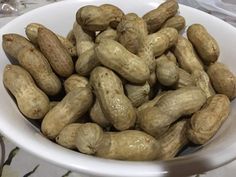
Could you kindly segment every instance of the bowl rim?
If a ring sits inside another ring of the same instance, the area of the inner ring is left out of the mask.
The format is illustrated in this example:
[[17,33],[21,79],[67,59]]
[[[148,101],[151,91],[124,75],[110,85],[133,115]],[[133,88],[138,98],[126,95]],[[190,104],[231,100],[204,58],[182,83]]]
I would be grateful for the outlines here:
[[[160,176],[170,176],[178,174],[185,175],[185,176],[190,175],[194,173],[200,173],[211,170],[224,165],[236,159],[236,150],[234,153],[234,149],[236,149],[236,143],[232,143],[231,145],[224,149],[214,151],[208,154],[203,157],[199,157],[194,154],[190,154],[183,157],[179,157],[174,160],[144,162],[121,161],[117,160],[104,159],[75,152],[68,150],[53,143],[52,147],[56,147],[60,149],[60,153],[64,152],[72,155],[76,155],[83,160],[87,163],[79,163],[81,164],[71,162],[71,164],[65,163],[63,157],[59,157],[60,155],[58,150],[56,153],[51,149],[48,150],[43,147],[36,150],[28,146],[21,143],[20,138],[16,139],[14,137],[15,132],[10,133],[6,131],[0,125],[0,131],[3,135],[5,137],[9,139],[21,148],[34,155],[40,158],[49,162],[65,168],[85,174],[93,175],[98,176],[109,176],[118,177],[125,176],[129,177],[133,176],[138,177],[145,176],[149,177]],[[57,2],[40,7],[26,13],[16,18],[5,25],[0,29],[0,33],[9,26],[14,24],[18,20],[23,19],[27,16],[33,15],[34,13],[46,8],[52,8],[60,4],[79,3],[79,1],[69,0],[67,1],[63,1]],[[199,13],[212,18],[220,24],[229,26],[227,27],[236,32],[236,28],[220,19],[219,19],[204,12],[184,5],[180,4],[180,9],[188,9],[195,12]],[[191,168],[187,169],[182,166],[184,163],[188,163],[191,166],[196,167],[197,164],[197,168]],[[218,156],[220,152],[224,152],[224,158]],[[209,161],[213,156],[215,163]],[[40,145],[40,143],[34,142],[34,146]],[[115,170],[119,172],[119,174],[114,174]],[[105,167],[110,170],[106,170],[100,167]],[[44,141],[47,138],[41,137]],[[53,156],[49,155],[54,152]],[[147,1],[153,2],[153,0],[149,0]],[[44,152],[49,151],[46,153]]]

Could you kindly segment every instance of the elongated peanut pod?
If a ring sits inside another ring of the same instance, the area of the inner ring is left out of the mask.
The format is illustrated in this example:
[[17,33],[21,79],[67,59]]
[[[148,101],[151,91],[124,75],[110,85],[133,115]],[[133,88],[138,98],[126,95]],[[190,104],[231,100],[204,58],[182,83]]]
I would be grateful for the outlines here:
[[108,120],[105,116],[101,108],[99,101],[96,99],[95,103],[91,109],[90,112],[90,116],[93,122],[97,123],[100,126],[104,128],[111,126],[110,122]]
[[76,45],[78,56],[79,56],[85,52],[86,51],[94,47],[94,42],[92,37],[83,30],[81,26],[76,22],[75,22],[73,26],[73,32],[76,39]]
[[162,136],[157,140],[160,142],[161,148],[161,152],[159,158],[159,159],[164,160],[170,159],[174,158],[179,151],[188,143],[188,139],[186,134],[187,128],[187,121],[185,120],[178,122],[171,126],[169,130]]
[[195,112],[199,110],[206,101],[206,96],[204,92],[199,88],[195,87],[185,87],[169,93],[163,96],[157,103],[154,107],[143,110],[139,116],[140,126],[144,131],[156,137],[159,137],[168,130],[170,125],[177,120],[182,116],[190,115]]
[[161,4],[160,6],[153,10],[147,13],[143,16],[143,19],[146,21],[149,33],[153,33],[157,31],[160,29],[164,22],[169,18],[174,16],[177,12],[179,7],[178,6],[178,2],[174,0],[175,1],[167,1]]
[[195,85],[203,90],[207,97],[207,98],[212,96],[215,95],[215,92],[212,86],[210,79],[208,75],[205,71],[201,70],[195,70],[192,74],[192,78],[194,79]]
[[135,110],[134,109],[130,101],[126,96],[124,93],[122,82],[116,74],[110,70],[104,67],[96,67],[92,72],[90,78],[90,83],[93,88],[100,105],[105,116],[108,120],[116,129],[121,130],[125,130],[130,128],[134,126],[136,118]]
[[217,62],[211,65],[210,65],[207,71],[208,74],[214,88],[217,93],[224,94],[229,97],[230,100],[233,100],[236,96],[236,79],[234,75],[229,69],[227,66],[222,63]]
[[134,107],[137,107],[141,105],[149,99],[150,86],[147,81],[144,85],[139,85],[127,84],[126,83],[125,88],[127,95]]
[[205,28],[205,27],[199,24],[193,24],[188,28],[187,33],[188,38],[191,42],[197,51],[203,62],[208,65],[211,63],[212,63],[216,62],[220,54],[220,50],[216,40],[211,36]]
[[76,16],[77,23],[81,25],[84,29],[86,29],[90,31],[102,31],[108,28],[108,26],[110,26],[114,28],[116,28],[119,23],[120,22],[122,17],[124,14],[119,8],[113,5],[109,4],[104,4],[100,6],[89,5],[82,7],[77,11]]
[[186,22],[185,23],[185,18],[183,16],[177,15],[169,19],[163,24],[162,28],[164,28],[169,27],[174,28],[179,31],[182,31],[180,30],[184,29]]
[[64,81],[64,86],[66,93],[67,93],[78,88],[83,87],[87,87],[89,83],[87,78],[80,76],[76,74],[74,74],[72,75]]
[[40,90],[35,84],[34,81],[30,75],[26,70],[19,66],[15,65],[6,65],[4,70],[3,77],[3,82],[6,88],[13,94],[16,99],[19,110],[27,117],[31,119],[42,119],[44,116],[49,110],[49,100],[45,93]]
[[203,65],[201,61],[197,55],[191,43],[185,38],[181,36],[179,36],[178,41],[173,51],[176,57],[181,68],[185,70],[190,73],[191,73],[195,70],[204,70]]
[[103,39],[107,39],[118,40],[118,36],[117,31],[109,27],[110,28],[108,28],[104,31],[103,31],[97,35],[95,42],[98,43]]
[[[28,24],[25,30],[25,32],[28,38],[33,44],[38,45],[38,29],[41,28],[47,28],[41,24],[37,23],[31,23],[29,24]],[[76,48],[71,41],[70,41],[66,38],[60,35],[56,34],[58,38],[61,42],[63,45],[67,50],[72,57],[73,57],[77,56],[77,53]]]
[[92,100],[93,100],[91,91],[88,87],[84,88],[81,87],[70,92],[64,97],[62,101],[61,101],[53,108],[48,112],[43,120],[41,127],[41,129],[44,135],[50,139],[55,139],[64,127],[70,124],[75,122],[80,118],[89,110],[92,105]]
[[39,28],[38,31],[38,43],[40,48],[42,52],[48,60],[52,67],[55,72],[59,75],[63,77],[67,77],[71,75],[73,73],[74,69],[74,67],[72,59],[65,47],[62,44],[55,34],[51,31],[45,28]]
[[62,130],[56,138],[56,142],[60,145],[69,149],[76,149],[76,139],[77,133],[82,124],[78,123],[73,123],[71,124],[70,124],[63,128]]
[[48,95],[55,95],[59,93],[61,89],[61,82],[54,72],[52,70],[50,65],[48,61],[40,51],[35,48],[23,48],[18,54],[17,58],[19,62],[19,64],[27,70],[31,75],[34,79],[36,83],[39,87],[41,89]]
[[205,143],[214,136],[223,123],[227,118],[230,112],[230,102],[227,96],[220,94],[215,94],[217,95],[208,98],[207,102],[202,109],[194,114],[191,118],[189,123],[189,127],[187,131],[187,133],[189,140],[197,144],[203,144]]
[[179,79],[175,85],[173,87],[176,89],[182,88],[184,87],[195,86],[195,83],[193,78],[191,74],[190,74],[184,70],[180,68],[178,68],[179,75]]
[[24,48],[34,48],[34,45],[31,43],[24,37],[18,34],[12,33],[8,33],[10,34],[4,34],[2,37],[2,46],[4,50],[9,56],[15,58],[13,59],[17,59],[17,58],[19,51],[23,49]]
[[174,54],[170,51],[169,50],[166,54],[167,58],[171,61],[173,62],[178,66],[177,60]]
[[168,59],[165,55],[163,55],[157,59],[156,62],[156,72],[157,78],[160,83],[165,86],[171,86],[178,82],[179,78],[179,72],[177,65],[173,62]]
[[150,76],[150,72],[148,66],[137,56],[133,54],[124,48],[122,45],[115,41],[108,39],[103,39],[95,49],[96,54],[100,62],[105,66],[115,71],[121,75],[124,78],[133,83],[141,84],[146,82],[149,78]]
[[128,130],[120,132],[104,132],[97,124],[88,123],[83,125],[78,129],[76,140],[76,145],[79,151],[88,154],[94,154],[95,156],[112,159],[123,160],[130,160],[134,161],[145,160],[154,160],[158,158],[160,151],[160,145],[158,141],[151,136],[143,132],[135,130]]
[[75,68],[77,73],[80,75],[84,76],[88,76],[93,69],[97,66],[101,65],[101,64],[96,55],[95,50],[96,49],[92,48],[86,51],[81,54],[76,62]]
[[118,26],[117,25],[118,40],[126,49],[135,54],[137,54],[143,42],[147,36],[148,35],[147,26],[144,20],[137,15],[133,13],[129,13],[124,16]]

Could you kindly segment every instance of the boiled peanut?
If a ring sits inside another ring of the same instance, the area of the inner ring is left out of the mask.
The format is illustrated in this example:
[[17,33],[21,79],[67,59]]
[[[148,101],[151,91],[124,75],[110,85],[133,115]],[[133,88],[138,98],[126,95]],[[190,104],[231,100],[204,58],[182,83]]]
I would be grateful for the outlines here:
[[[25,30],[25,32],[28,38],[33,44],[38,45],[38,39],[37,41],[38,35],[38,29],[41,28],[47,28],[41,24],[37,23],[31,23],[29,24],[28,24]],[[58,38],[63,45],[67,50],[72,57],[78,56],[77,55],[76,47],[66,38],[60,35],[56,34]]]
[[157,78],[160,83],[165,86],[171,86],[178,82],[179,78],[179,72],[177,65],[173,62],[168,59],[165,55],[163,55],[157,59],[156,62],[156,72]]
[[[70,30],[68,34],[67,35],[66,39],[70,41],[75,47],[76,45],[76,40],[73,30],[74,29]],[[76,52],[77,54],[77,51]]]
[[233,73],[229,70],[227,66],[222,63],[217,62],[211,65],[210,65],[207,71],[211,81],[214,88],[217,93],[224,94],[229,97],[230,100],[234,99],[236,95],[236,79]]
[[105,116],[108,120],[116,129],[121,130],[125,130],[130,128],[134,126],[136,118],[135,110],[134,109],[129,99],[125,96],[122,83],[118,76],[115,73],[108,69],[104,67],[96,67],[92,72],[90,78],[90,83],[93,88],[100,105]]
[[177,1],[167,1],[163,3],[160,6],[153,10],[147,13],[143,16],[143,19],[146,21],[149,33],[153,33],[157,31],[160,29],[164,22],[171,17],[173,17],[177,12],[179,7]]
[[76,45],[78,56],[82,55],[81,54],[94,47],[94,42],[92,37],[88,34],[86,32],[76,21],[73,26],[73,32],[76,39]]
[[120,44],[117,42],[113,40],[107,39],[103,39],[95,49],[96,54],[100,62],[105,66],[111,69],[112,69],[118,73],[124,78],[133,83],[141,84],[148,80],[150,76],[150,74],[148,66],[137,56],[133,54],[127,50]]
[[190,86],[195,86],[195,83],[193,78],[191,74],[190,74],[184,70],[180,68],[178,68],[179,75],[179,79],[175,85],[174,86],[175,89],[177,89]]
[[136,107],[140,106],[141,105],[149,99],[150,86],[147,81],[144,85],[139,85],[127,84],[126,83],[125,88],[127,95],[127,96],[130,100],[133,106]]
[[207,97],[207,98],[211,96],[215,95],[215,92],[213,88],[209,77],[205,71],[201,70],[194,70],[192,74],[192,78],[194,79],[195,85],[203,90]]
[[86,51],[81,54],[76,62],[75,68],[77,73],[83,76],[88,76],[90,73],[95,67],[100,65],[100,63],[98,59],[97,58],[94,48],[92,48]]
[[69,78],[66,79],[64,83],[64,87],[66,92],[67,93],[75,89],[82,87],[87,87],[89,83],[87,78],[80,76],[76,74],[71,75]]
[[95,42],[98,43],[103,39],[107,39],[118,40],[118,36],[117,31],[109,27],[110,28],[108,28],[104,31],[101,32],[101,34],[100,32],[96,38]]
[[64,127],[56,138],[56,142],[60,145],[69,149],[76,149],[76,139],[77,133],[82,124],[78,123],[74,123],[70,124]]
[[52,70],[50,65],[48,61],[44,56],[38,49],[34,48],[24,48],[19,51],[19,52],[17,56],[17,59],[20,65],[28,71],[34,79],[36,83],[39,87],[43,91],[48,95],[52,95],[51,96],[55,95],[59,93],[61,89],[61,83],[59,79],[56,75]]
[[160,137],[163,134],[168,130],[170,125],[177,120],[182,116],[190,115],[195,112],[199,110],[204,103],[206,102],[206,98],[205,94],[200,88],[194,87],[186,87],[174,91],[164,95],[157,103],[154,107],[148,108],[142,111],[138,116],[139,116],[140,126],[144,131],[156,137]]
[[178,122],[171,126],[165,134],[158,139],[159,143],[160,141],[161,148],[161,152],[159,158],[161,160],[166,160],[174,158],[179,151],[188,143],[188,139],[186,134],[187,126],[187,121],[185,120]]
[[8,34],[4,34],[2,37],[2,46],[4,50],[9,56],[15,58],[13,59],[17,59],[17,56],[20,50],[22,50],[24,48],[34,48],[34,45],[31,43],[24,37],[20,35],[14,33],[10,33]]
[[108,120],[105,116],[102,110],[98,100],[96,99],[95,103],[91,109],[90,112],[90,116],[93,122],[97,123],[100,126],[104,128],[111,126],[110,122]]
[[128,13],[130,14],[125,15],[122,19],[118,26],[117,25],[118,40],[126,49],[135,54],[137,54],[145,38],[148,35],[147,26],[144,20],[137,15],[133,13]]
[[150,35],[143,39],[140,47],[138,52],[138,56],[142,59],[143,59],[145,63],[149,66],[150,72],[153,73],[155,69],[155,62],[154,57],[159,56],[164,53],[167,49],[173,46],[177,41],[178,37],[178,33],[176,29],[172,28],[165,28],[156,33]]
[[76,16],[77,23],[81,25],[84,29],[86,29],[90,31],[102,31],[108,28],[108,26],[110,26],[114,28],[116,28],[119,23],[120,22],[122,17],[125,14],[119,8],[113,5],[109,4],[104,4],[100,6],[88,5],[81,8],[77,11]]
[[73,123],[80,118],[89,110],[92,105],[92,94],[90,89],[86,87],[80,87],[70,92],[53,108],[48,112],[42,122],[41,129],[44,135],[50,139],[55,139],[56,137],[61,131],[64,127],[72,123]]
[[177,60],[174,54],[170,51],[169,50],[166,54],[166,56],[169,60],[173,62],[177,65],[178,65]]
[[88,154],[94,154],[95,156],[112,159],[123,160],[130,160],[134,161],[143,160],[153,160],[157,159],[160,152],[160,145],[158,141],[151,136],[143,132],[135,130],[128,130],[120,132],[104,132],[97,124],[88,123],[83,125],[78,129],[76,140],[76,145],[79,151]]
[[191,43],[185,38],[181,36],[179,36],[178,41],[173,51],[176,57],[181,68],[185,70],[190,73],[197,69],[198,70],[204,70],[203,65],[201,61],[194,50],[194,49]]
[[213,96],[208,98],[207,102],[202,109],[194,114],[191,118],[189,123],[189,127],[187,131],[187,135],[189,139],[193,142],[197,144],[203,144],[205,143],[214,136],[223,123],[227,118],[230,112],[230,102],[227,96],[226,96],[222,94],[217,94]]
[[219,47],[216,41],[208,32],[202,25],[198,24],[193,24],[188,28],[187,33],[188,39],[190,40],[194,47],[197,51],[203,62],[208,65],[217,61],[218,57],[219,57],[220,51]]
[[74,67],[72,59],[65,47],[62,44],[55,34],[51,31],[45,28],[39,28],[38,31],[38,42],[40,49],[45,56],[47,58],[53,69],[57,74],[63,77],[67,77],[71,75],[73,73],[74,69]]
[[27,117],[31,119],[42,119],[44,116],[49,110],[49,100],[47,96],[35,85],[34,81],[28,72],[24,69],[19,66],[15,65],[6,65],[4,70],[3,77],[3,82],[6,88],[13,94],[16,99],[16,101],[20,111]]
[[162,28],[169,27],[174,28],[179,31],[182,31],[180,30],[184,29],[185,25],[185,18],[183,16],[177,15],[169,19],[163,24]]

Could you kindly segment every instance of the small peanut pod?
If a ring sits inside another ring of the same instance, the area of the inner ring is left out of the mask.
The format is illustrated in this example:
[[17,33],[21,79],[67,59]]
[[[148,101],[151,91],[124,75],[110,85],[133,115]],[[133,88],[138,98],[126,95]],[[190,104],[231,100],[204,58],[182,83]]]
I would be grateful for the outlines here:
[[174,91],[164,95],[157,103],[154,107],[143,110],[138,116],[139,116],[140,126],[144,131],[156,137],[160,137],[163,134],[168,130],[170,125],[181,117],[183,116],[190,115],[195,112],[199,110],[206,101],[206,97],[204,92],[199,88],[195,87],[186,87]]
[[93,48],[94,46],[94,42],[92,37],[84,30],[82,28],[76,21],[73,26],[73,32],[76,39],[76,45],[78,56],[79,56],[88,50]]
[[194,50],[194,49],[191,43],[185,38],[181,36],[179,36],[177,44],[175,46],[174,51],[173,49],[174,54],[176,57],[181,68],[185,70],[190,73],[197,69],[198,70],[204,70],[203,65],[201,61]]
[[201,110],[197,112],[192,116],[190,120],[189,125],[187,132],[187,137],[188,135],[189,140],[196,144],[204,144],[214,136],[223,123],[227,118],[230,112],[230,102],[227,96],[226,96],[222,94],[215,94],[217,95],[208,98],[207,102]]
[[188,139],[186,134],[187,126],[187,121],[185,120],[178,122],[171,126],[167,132],[157,140],[160,142],[161,148],[161,152],[159,158],[161,160],[166,160],[174,158],[179,151],[188,143]]
[[97,58],[94,48],[92,48],[86,51],[81,54],[76,62],[75,68],[77,73],[80,75],[84,76],[88,76],[90,73],[95,67],[100,65],[100,63],[98,59]]
[[217,61],[218,57],[219,57],[220,51],[219,47],[216,41],[208,32],[202,25],[198,24],[193,24],[188,28],[187,33],[188,38],[191,42],[197,51],[203,62],[208,65]]
[[156,72],[157,78],[160,83],[165,86],[171,86],[177,83],[179,79],[179,71],[177,65],[173,62],[168,59],[165,55],[163,55],[157,59],[156,62]]
[[[76,40],[73,30],[74,29],[70,30],[68,34],[67,35],[66,39],[70,41],[75,47],[76,45]],[[77,50],[76,53],[77,55]]]
[[222,63],[217,62],[211,65],[210,65],[207,71],[208,74],[210,78],[212,84],[214,88],[217,93],[224,94],[229,97],[230,100],[233,100],[236,96],[236,79],[233,73],[229,70],[227,66]]
[[92,106],[92,102],[93,98],[91,91],[89,88],[83,88],[81,87],[70,92],[64,97],[62,101],[61,101],[52,109],[48,112],[42,122],[41,129],[44,135],[50,139],[55,139],[56,137],[61,131],[64,127],[72,123],[73,123],[83,116],[90,108]]
[[68,93],[73,90],[77,89],[81,87],[87,87],[89,83],[87,78],[80,76],[76,74],[71,75],[68,79],[67,77],[66,81],[65,79],[64,86],[66,93]]
[[111,126],[110,122],[108,120],[105,116],[102,110],[98,100],[96,99],[95,103],[91,109],[90,112],[90,116],[93,122],[97,123],[100,126],[104,128]]
[[[41,28],[47,28],[41,24],[37,23],[31,23],[29,24],[28,24],[25,30],[25,32],[28,38],[33,44],[38,45],[38,40],[37,42],[38,34],[38,29]],[[77,56],[77,54],[76,47],[66,38],[62,36],[56,34],[58,38],[62,44],[67,50],[72,57]]]
[[82,124],[78,123],[73,123],[71,124],[70,124],[64,127],[56,138],[57,139],[55,139],[58,144],[69,149],[76,149],[76,139],[77,133]]
[[118,76],[115,73],[108,69],[104,67],[96,67],[92,72],[90,78],[90,83],[94,90],[103,112],[105,116],[108,120],[116,129],[121,130],[125,130],[130,128],[134,126],[136,118],[136,116],[135,111],[129,99],[125,96],[122,83]]
[[19,64],[29,72],[34,79],[36,83],[39,87],[43,91],[48,95],[52,96],[57,94],[60,92],[61,88],[61,83],[59,79],[56,75],[52,70],[50,65],[48,61],[40,51],[35,48],[24,48],[19,51],[17,58],[19,63]]
[[88,5],[81,8],[77,11],[76,16],[77,23],[81,25],[84,29],[91,31],[101,31],[106,30],[110,25],[112,28],[116,28],[124,14],[119,8],[113,5],[109,4],[104,4],[100,6]]
[[93,154],[96,156],[110,159],[125,160],[138,161],[142,160],[143,161],[154,160],[158,158],[160,151],[160,144],[156,139],[149,135],[143,132],[135,130],[128,130],[120,132],[104,132],[99,126],[95,124],[88,123],[81,126],[77,132],[76,143],[78,150],[84,153],[89,154]]
[[147,81],[144,85],[137,85],[127,84],[126,83],[125,88],[127,95],[127,96],[130,100],[133,106],[136,107],[140,106],[141,105],[149,99],[150,86]]
[[177,89],[190,86],[195,86],[195,83],[193,78],[191,74],[190,74],[184,70],[180,68],[178,68],[179,75],[179,79],[175,85],[174,86],[175,89]]
[[177,12],[179,7],[177,1],[173,0],[175,1],[167,1],[163,3],[157,8],[147,13],[143,16],[143,19],[146,21],[149,33],[153,33],[157,31],[160,29],[164,22],[171,17],[173,17]]
[[215,92],[212,86],[210,79],[208,75],[205,71],[201,70],[194,70],[192,74],[192,78],[194,79],[195,85],[203,90],[207,97],[207,98],[211,96],[215,95]]
[[45,57],[47,58],[53,69],[57,74],[63,77],[67,77],[71,75],[73,73],[74,69],[74,65],[71,57],[66,49],[62,44],[55,34],[51,31],[45,28],[39,28],[38,31],[38,43],[41,50]]
[[166,94],[172,91],[168,91],[166,92],[162,92],[154,97],[153,99],[149,101],[144,103],[140,106],[137,108],[137,114],[140,114],[138,113],[148,108],[154,107],[160,99],[162,97]]
[[118,40],[126,49],[135,54],[137,54],[143,42],[147,36],[148,35],[147,26],[144,20],[137,15],[133,13],[128,13],[130,14],[125,15],[122,19],[118,26],[117,25]]
[[110,28],[108,28],[104,31],[101,32],[101,34],[100,32],[96,38],[95,42],[98,43],[103,39],[107,39],[118,40],[118,36],[117,31],[109,27]]
[[113,40],[107,39],[103,39],[95,49],[96,54],[100,62],[105,66],[115,71],[121,75],[121,76],[127,80],[132,83],[142,84],[146,82],[149,78],[150,76],[150,72],[148,66],[137,56],[133,54],[127,50],[120,44],[117,42]]
[[178,65],[177,60],[174,54],[170,51],[169,50],[166,54],[166,56],[169,60],[173,62],[177,65]]
[[180,30],[184,29],[186,22],[185,23],[185,18],[183,16],[177,15],[169,19],[163,24],[162,28],[164,28],[169,27],[174,28],[179,31],[182,31]]
[[168,27],[164,28],[158,31],[158,33],[163,34],[165,34],[168,38],[168,43],[169,41],[168,48],[170,48],[175,45],[178,41],[178,35],[179,35],[177,30],[174,28],[173,28]]
[[27,117],[31,119],[42,119],[44,116],[49,110],[49,100],[47,96],[35,85],[34,81],[28,72],[19,66],[15,65],[6,65],[4,70],[3,77],[3,82],[6,88],[13,94],[16,99],[19,110]]
[[150,87],[155,87],[156,83],[157,83],[157,79],[155,71],[154,73],[153,71],[150,75],[150,77],[148,81],[147,82],[149,83]]
[[17,59],[17,58],[19,51],[23,49],[24,48],[34,48],[34,45],[31,43],[24,37],[18,34],[12,33],[8,33],[10,34],[4,34],[2,37],[2,46],[4,50],[9,56],[15,58],[13,59]]

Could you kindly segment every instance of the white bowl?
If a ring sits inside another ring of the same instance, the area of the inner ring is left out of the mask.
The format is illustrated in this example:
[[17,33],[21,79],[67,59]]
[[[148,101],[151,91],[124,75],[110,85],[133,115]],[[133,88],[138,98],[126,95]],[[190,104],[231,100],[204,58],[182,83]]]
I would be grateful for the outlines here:
[[[2,75],[4,66],[10,62],[1,48],[0,51],[0,81],[1,79],[0,88],[1,97],[0,102],[0,129],[1,133],[22,148],[35,155],[50,162],[71,170],[84,174],[93,176],[114,177],[141,177],[174,176],[185,176],[199,173],[213,169],[223,165],[235,159],[236,155],[236,101],[232,102],[232,111],[229,118],[213,140],[196,152],[173,160],[165,161],[143,162],[129,162],[103,159],[90,156],[66,149],[50,141],[44,137],[36,127],[21,115],[15,103],[11,98],[2,83]],[[70,30],[75,19],[75,14],[78,8],[84,5],[91,4],[97,4],[110,3],[118,6],[126,12],[135,12],[141,15],[150,10],[157,7],[162,1],[154,0],[97,0],[71,0],[56,3],[34,10],[13,20],[0,30],[0,35],[7,33],[18,33],[24,35],[24,30],[27,24],[33,22],[41,23],[58,33],[65,35]],[[184,6],[180,6],[180,12],[186,19],[187,25],[195,23],[202,23],[217,40],[221,49],[221,57],[222,61],[229,66],[232,71],[236,72],[236,52],[235,48],[236,40],[236,29],[227,23],[203,12]]]

